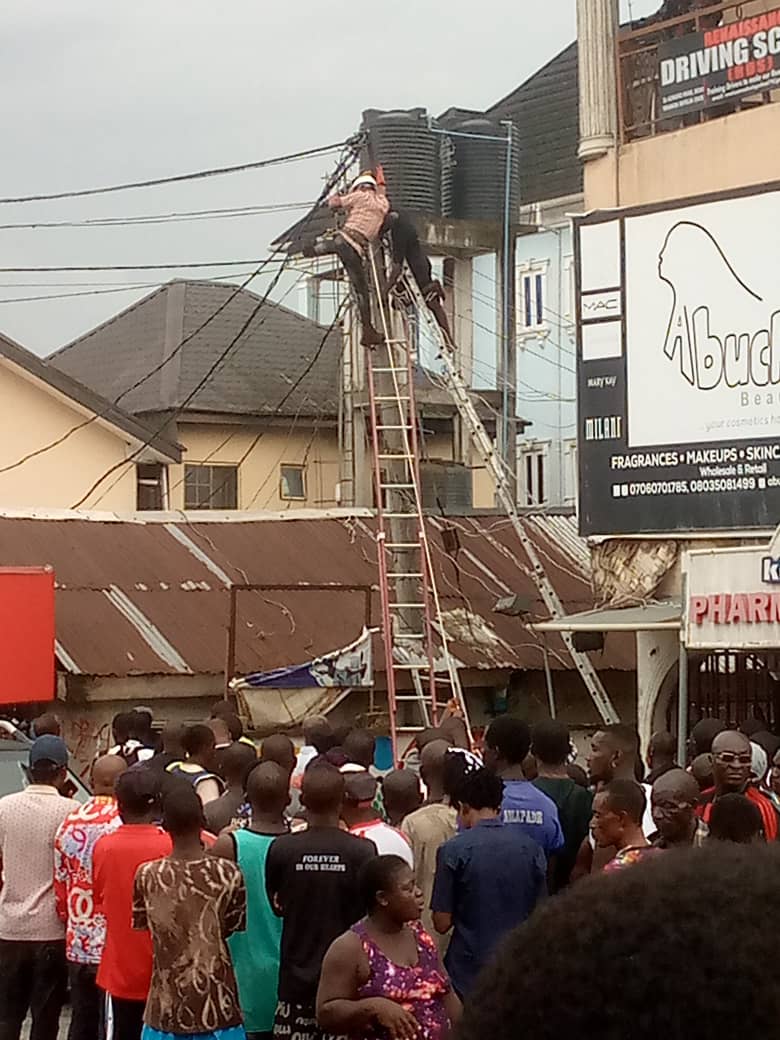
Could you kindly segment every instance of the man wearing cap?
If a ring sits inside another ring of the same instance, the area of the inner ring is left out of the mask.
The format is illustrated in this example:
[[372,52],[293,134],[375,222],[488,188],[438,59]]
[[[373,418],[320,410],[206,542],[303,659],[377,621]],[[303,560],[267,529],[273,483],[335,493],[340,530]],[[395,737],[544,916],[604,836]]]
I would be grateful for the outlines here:
[[318,242],[313,249],[316,256],[336,253],[341,260],[357,297],[362,327],[361,343],[365,346],[375,346],[383,342],[381,334],[374,328],[371,318],[369,286],[364,267],[364,262],[377,240],[390,207],[384,189],[370,172],[363,172],[355,179],[349,192],[331,196],[326,203],[332,209],[342,209],[346,214],[345,223],[335,236]]
[[3,882],[0,892],[0,1036],[5,1040],[18,1040],[28,1010],[32,1016],[31,1040],[52,1040],[57,1034],[60,1015],[66,994],[67,974],[65,951],[65,927],[57,913],[54,891],[54,844],[57,831],[66,817],[78,807],[78,803],[60,794],[67,781],[68,750],[63,740],[55,735],[43,735],[35,740],[29,751],[29,785],[23,791],[0,798],[0,848]]

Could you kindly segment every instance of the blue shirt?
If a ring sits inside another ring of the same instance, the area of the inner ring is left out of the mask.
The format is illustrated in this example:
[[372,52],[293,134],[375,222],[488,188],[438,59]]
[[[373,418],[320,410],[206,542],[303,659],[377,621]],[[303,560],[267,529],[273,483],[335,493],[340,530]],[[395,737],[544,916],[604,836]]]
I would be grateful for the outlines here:
[[564,836],[560,823],[556,804],[530,781],[522,780],[504,780],[504,793],[502,805],[502,816],[503,822],[522,832],[538,843],[548,856],[564,846]]
[[439,847],[431,905],[432,911],[450,913],[453,918],[453,932],[444,963],[459,995],[468,994],[481,970],[504,935],[528,917],[539,899],[546,891],[546,858],[539,845],[527,837],[518,827],[508,826],[498,818],[480,821],[475,827],[458,834]]

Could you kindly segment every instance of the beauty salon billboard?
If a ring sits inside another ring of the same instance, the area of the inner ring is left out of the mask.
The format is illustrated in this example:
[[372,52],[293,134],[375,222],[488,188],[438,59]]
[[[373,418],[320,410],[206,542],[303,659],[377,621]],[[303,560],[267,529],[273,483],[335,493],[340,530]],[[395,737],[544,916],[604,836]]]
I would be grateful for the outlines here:
[[578,370],[580,489],[580,526],[583,534],[621,534],[774,528],[780,516],[780,253],[773,244],[772,231],[780,219],[780,184],[771,187],[630,210],[594,213],[577,220]]

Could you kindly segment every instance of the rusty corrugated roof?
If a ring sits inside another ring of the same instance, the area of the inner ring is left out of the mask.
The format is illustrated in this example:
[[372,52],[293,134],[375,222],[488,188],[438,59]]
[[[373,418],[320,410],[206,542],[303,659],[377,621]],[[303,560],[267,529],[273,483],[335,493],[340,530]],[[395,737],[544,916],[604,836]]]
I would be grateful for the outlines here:
[[[6,565],[52,565],[57,583],[57,636],[63,667],[89,675],[220,674],[224,668],[230,583],[377,585],[375,520],[360,511],[353,516],[294,519],[170,520],[41,519],[0,517],[0,562]],[[529,599],[529,622],[549,617],[530,575],[530,564],[508,520],[494,516],[429,519],[429,533],[442,610],[455,657],[468,669],[541,669],[544,640],[516,618],[493,613],[496,600],[514,593]],[[239,671],[262,670],[300,662],[355,639],[365,620],[365,595],[359,591],[299,588],[238,594],[236,664]],[[592,607],[587,555],[571,517],[536,516],[523,520],[568,614]],[[635,668],[632,638],[610,636],[604,653],[594,660],[599,667],[626,670]],[[572,667],[559,636],[547,635],[553,668]],[[456,528],[460,548],[452,556],[445,550],[441,532],[445,524]],[[377,589],[372,595],[372,621],[379,620]]]

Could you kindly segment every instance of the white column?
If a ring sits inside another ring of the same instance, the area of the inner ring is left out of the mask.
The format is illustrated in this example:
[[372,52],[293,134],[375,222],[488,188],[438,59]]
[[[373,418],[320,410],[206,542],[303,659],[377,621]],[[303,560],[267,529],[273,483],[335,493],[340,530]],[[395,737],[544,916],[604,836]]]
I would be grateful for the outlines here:
[[577,0],[580,120],[580,136],[579,157],[585,161],[601,156],[614,146],[616,123],[616,98],[615,45],[617,26],[617,0]]

